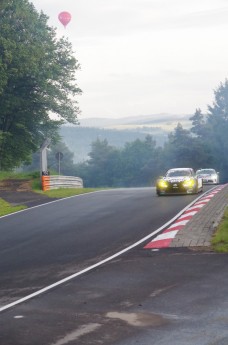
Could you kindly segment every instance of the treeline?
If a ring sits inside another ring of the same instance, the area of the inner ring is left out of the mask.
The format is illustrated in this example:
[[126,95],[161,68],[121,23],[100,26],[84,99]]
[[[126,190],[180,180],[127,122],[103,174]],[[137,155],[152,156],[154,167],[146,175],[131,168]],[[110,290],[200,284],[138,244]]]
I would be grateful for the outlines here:
[[88,159],[88,155],[91,149],[91,142],[96,141],[97,137],[101,140],[107,139],[108,143],[112,146],[119,148],[123,148],[127,142],[131,142],[137,139],[144,140],[147,135],[150,134],[156,139],[157,145],[162,146],[167,139],[167,133],[161,128],[146,127],[142,128],[128,129],[118,129],[100,128],[94,127],[72,126],[66,126],[61,127],[60,133],[62,140],[74,154],[74,162],[77,163],[84,161]]
[[[214,168],[220,172],[220,181],[223,183],[228,182],[228,82],[227,79],[224,84],[221,83],[215,92],[215,99],[212,106],[208,106],[208,113],[203,115],[201,110],[197,109],[192,117],[190,117],[191,127],[188,131],[179,123],[174,130],[168,135],[168,139],[163,147],[158,146],[154,138],[150,134],[144,139],[137,139],[131,142],[126,143],[123,148],[118,148],[109,144],[107,139],[98,139],[92,142],[88,160],[79,164],[74,164],[73,159],[73,154],[64,143],[59,142],[49,153],[48,161],[49,169],[53,169],[57,171],[58,163],[55,156],[58,151],[62,152],[64,157],[61,163],[61,174],[79,176],[83,179],[85,187],[117,187],[148,186],[153,184],[158,176],[164,174],[167,169],[175,167],[191,167],[195,170],[201,168]],[[38,166],[38,156],[35,157],[36,164],[28,168],[33,169]]]
[[190,117],[191,125],[190,130],[187,130],[179,123],[172,133],[170,133],[167,141],[163,147],[158,147],[153,137],[149,135],[143,140],[138,139],[130,143],[127,143],[122,150],[108,144],[107,140],[97,140],[92,143],[92,147],[88,161],[74,166],[74,174],[83,178],[86,186],[91,187],[114,187],[147,186],[153,184],[156,178],[160,175],[164,174],[167,169],[174,167],[191,167],[195,169],[204,168],[214,168],[220,172],[220,180],[223,184],[228,181],[228,79],[214,91],[215,99],[212,106],[208,106],[208,110],[206,114],[202,113],[201,109],[197,109],[192,117]]

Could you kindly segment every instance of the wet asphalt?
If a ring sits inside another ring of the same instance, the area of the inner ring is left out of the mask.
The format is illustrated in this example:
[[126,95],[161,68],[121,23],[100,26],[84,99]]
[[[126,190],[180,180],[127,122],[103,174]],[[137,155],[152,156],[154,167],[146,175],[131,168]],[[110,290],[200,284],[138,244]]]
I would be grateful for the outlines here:
[[[74,344],[83,345],[98,344],[131,345],[135,344],[146,345],[154,344],[197,345],[228,345],[228,299],[227,295],[228,277],[228,258],[226,254],[217,254],[209,250],[198,250],[194,248],[170,248],[157,251],[143,249],[141,244],[124,254],[43,294],[3,311],[0,316],[0,344],[9,345],[43,344],[51,345]],[[24,225],[24,231],[17,231],[26,219],[26,211],[20,215],[0,222],[0,230],[4,244],[1,249],[2,256],[1,281],[1,305],[6,303],[42,287],[42,278],[44,283],[52,282],[52,276],[61,278],[67,274],[72,274],[75,268],[82,270],[84,258],[76,255],[72,262],[73,248],[65,257],[61,251],[57,261],[59,245],[54,246],[55,250],[50,247],[49,263],[44,267],[47,273],[43,276],[38,263],[43,265],[47,258],[42,250],[42,240],[39,247],[35,245],[37,237],[45,239],[45,230],[41,226],[48,221],[48,215],[43,215],[41,224],[37,213],[39,209],[29,215],[30,223],[35,225],[35,236],[28,237],[29,227]],[[90,229],[98,228],[92,237],[86,235],[88,244],[84,250],[85,255],[90,256],[87,263],[94,263],[93,258],[103,258],[102,252],[106,254],[130,243],[130,239],[135,240],[148,233],[148,226],[151,231],[163,223],[192,198],[161,198],[159,209],[163,208],[164,215],[159,214],[155,206],[152,223],[149,214],[148,200],[152,200],[149,193],[140,190],[135,201],[122,218],[117,216],[124,205],[132,198],[132,194],[112,203],[113,211],[108,213],[96,199],[97,209],[90,213]],[[63,216],[59,210],[55,213],[59,231],[54,233],[56,238],[60,234],[64,220],[71,224],[71,209]],[[88,212],[78,206],[78,211],[88,226]],[[115,225],[112,231],[106,233],[106,241],[100,239],[110,223]],[[51,215],[58,203],[49,206],[47,214]],[[96,252],[94,243],[96,239],[103,251]],[[138,226],[133,226],[138,219],[143,226],[139,233]],[[126,233],[121,227],[116,233],[115,230],[119,224],[125,224]],[[6,236],[13,227],[14,236]],[[40,261],[36,262],[37,252],[41,254]],[[139,201],[143,205],[138,214]],[[75,253],[83,246],[81,241]],[[97,214],[102,214],[103,224]],[[105,204],[110,208],[106,195]],[[12,237],[16,240],[12,249]],[[24,247],[25,238],[29,246]],[[23,261],[27,266],[27,273],[23,265]],[[64,257],[66,261],[64,266],[62,261]],[[111,215],[115,219],[110,222]],[[59,239],[63,243],[64,236]],[[15,258],[10,264],[10,258]],[[132,234],[128,237],[131,228]],[[10,269],[12,274],[7,275]],[[120,237],[120,242],[115,239]],[[153,201],[149,205],[153,207]],[[2,224],[5,230],[3,234]]]

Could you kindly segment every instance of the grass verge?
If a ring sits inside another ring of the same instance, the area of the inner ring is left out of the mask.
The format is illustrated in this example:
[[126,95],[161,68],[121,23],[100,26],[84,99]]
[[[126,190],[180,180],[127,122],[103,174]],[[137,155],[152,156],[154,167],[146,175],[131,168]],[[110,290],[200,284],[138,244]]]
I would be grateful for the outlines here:
[[0,198],[0,216],[2,216],[16,212],[27,208],[27,207],[23,205],[15,206],[10,205],[9,203]]
[[24,172],[26,173],[18,172],[19,173],[14,172],[4,171],[0,171],[0,182],[1,180],[16,179],[31,179],[39,177],[39,172]]
[[227,207],[224,214],[223,218],[214,236],[211,241],[213,249],[217,252],[224,253],[228,253],[228,207]]
[[105,190],[104,189],[92,188],[58,188],[60,189],[55,189],[47,191],[43,191],[39,189],[33,189],[33,191],[47,196],[51,198],[63,198],[78,195],[93,192],[101,190]]

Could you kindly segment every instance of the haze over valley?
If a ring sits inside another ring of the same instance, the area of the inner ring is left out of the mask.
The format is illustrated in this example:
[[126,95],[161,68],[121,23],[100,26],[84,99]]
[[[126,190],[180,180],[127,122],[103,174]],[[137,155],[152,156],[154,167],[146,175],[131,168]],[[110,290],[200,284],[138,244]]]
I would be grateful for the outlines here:
[[62,139],[68,147],[74,154],[74,162],[76,163],[84,161],[88,159],[88,154],[91,150],[91,143],[98,139],[102,140],[106,139],[111,146],[114,146],[119,148],[124,146],[127,142],[131,142],[137,139],[144,140],[147,135],[152,135],[156,141],[158,146],[163,146],[170,132],[176,127],[178,123],[181,123],[184,128],[188,129],[190,125],[189,117],[192,115],[174,114],[159,114],[155,115],[149,115],[119,118],[79,118],[80,125],[75,126],[69,125],[64,125],[61,129],[61,133]]

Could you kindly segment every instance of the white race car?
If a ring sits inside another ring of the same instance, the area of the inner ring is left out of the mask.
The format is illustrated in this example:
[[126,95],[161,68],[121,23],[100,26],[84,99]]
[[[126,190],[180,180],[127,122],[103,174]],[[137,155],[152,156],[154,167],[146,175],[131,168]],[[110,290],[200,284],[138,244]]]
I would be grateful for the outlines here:
[[219,172],[215,172],[217,171],[214,169],[200,169],[196,171],[196,175],[201,178],[203,179],[203,184],[219,184]]
[[156,191],[158,196],[162,195],[171,194],[195,194],[201,192],[203,189],[203,182],[201,177],[197,176],[192,168],[175,168],[167,171],[165,176],[158,179],[156,183]]

